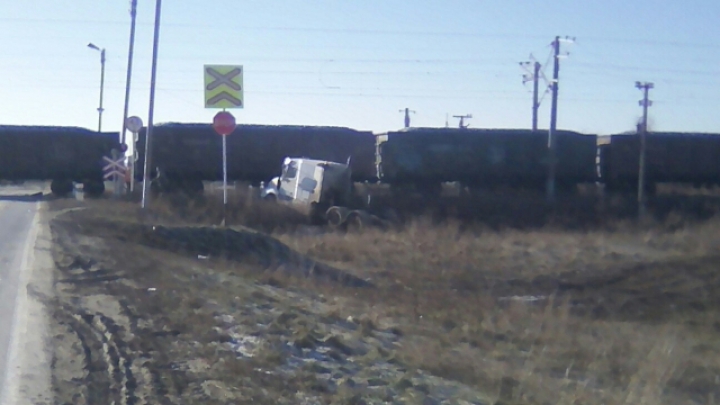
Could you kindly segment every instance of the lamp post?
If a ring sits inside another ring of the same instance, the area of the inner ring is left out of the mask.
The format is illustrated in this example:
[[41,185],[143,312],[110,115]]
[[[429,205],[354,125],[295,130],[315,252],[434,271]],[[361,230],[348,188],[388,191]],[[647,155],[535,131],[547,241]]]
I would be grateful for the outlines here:
[[106,59],[105,54],[105,50],[103,47],[102,49],[95,45],[89,42],[88,47],[90,48],[99,51],[101,55],[101,72],[100,93],[100,97],[98,111],[99,115],[98,132],[101,132],[102,124],[103,103],[104,78],[105,68],[105,61]]

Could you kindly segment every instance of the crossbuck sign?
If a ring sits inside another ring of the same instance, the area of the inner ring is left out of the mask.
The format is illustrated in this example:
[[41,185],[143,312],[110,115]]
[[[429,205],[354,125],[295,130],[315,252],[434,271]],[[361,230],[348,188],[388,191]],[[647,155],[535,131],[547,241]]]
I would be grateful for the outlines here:
[[103,157],[104,163],[108,163],[103,167],[104,177],[106,179],[108,179],[115,175],[119,177],[124,177],[127,169],[124,164],[124,157],[117,160],[107,157]]
[[219,108],[223,109],[232,108],[243,108],[243,66],[225,65],[204,65],[205,101],[205,108]]

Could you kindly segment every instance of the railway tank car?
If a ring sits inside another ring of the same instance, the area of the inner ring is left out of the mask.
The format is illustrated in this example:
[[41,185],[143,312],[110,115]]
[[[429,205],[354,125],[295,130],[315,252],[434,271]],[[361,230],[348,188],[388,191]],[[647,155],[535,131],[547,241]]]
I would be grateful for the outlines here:
[[103,171],[102,157],[111,155],[112,149],[119,148],[118,133],[98,132],[78,127],[48,126],[6,126],[0,126],[0,179],[15,181],[34,180],[51,181],[51,191],[57,195],[64,195],[72,192],[74,182],[84,183],[85,192],[92,196],[104,193]]
[[[678,183],[691,184],[697,187],[704,186],[720,185],[720,134],[667,132],[648,132],[646,140],[646,191],[653,193],[657,183]],[[616,134],[610,136],[609,144],[599,146],[601,180],[607,190],[611,192],[637,191],[641,137],[637,134]]]
[[[396,186],[410,185],[424,190],[437,190],[442,182],[459,182],[471,188],[494,188],[500,186],[541,189],[546,185],[548,160],[547,132],[515,129],[411,128],[404,130],[379,134],[377,142],[378,171],[381,181]],[[597,179],[596,155],[597,151],[597,136],[568,131],[557,131],[556,136],[556,180],[558,189],[569,189],[581,183],[594,183]]]
[[[374,162],[375,138],[372,132],[361,131],[343,127],[305,126],[238,125],[234,132],[227,137],[227,173],[229,181],[245,181],[255,184],[272,179],[279,171],[284,158],[288,156],[301,156],[306,158],[345,162],[349,159],[355,181],[373,181],[376,175]],[[168,123],[153,127],[152,138],[151,177],[157,178],[155,190],[172,191],[180,190],[194,192],[202,191],[202,181],[222,181],[222,140],[209,123]],[[143,178],[145,146],[147,128],[141,128],[136,145],[137,155],[135,172],[138,182]]]

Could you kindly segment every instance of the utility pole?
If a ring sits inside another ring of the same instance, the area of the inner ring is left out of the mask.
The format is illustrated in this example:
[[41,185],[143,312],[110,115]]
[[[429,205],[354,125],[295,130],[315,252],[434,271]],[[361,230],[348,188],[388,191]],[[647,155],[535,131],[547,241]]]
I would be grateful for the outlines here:
[[472,114],[467,114],[465,115],[456,115],[452,116],[455,118],[459,118],[460,119],[459,124],[459,128],[462,129],[466,129],[469,125],[470,124],[464,125],[464,119],[468,119],[473,117]]
[[[552,93],[552,100],[550,126],[548,137],[548,144],[549,158],[547,186],[547,201],[554,204],[555,198],[555,181],[557,160],[556,155],[556,144],[555,135],[557,124],[557,110],[559,74],[560,44],[561,40],[559,36],[556,36],[552,44],[553,48],[553,57],[554,61],[553,78],[551,85]],[[574,41],[574,38],[567,38],[563,39],[570,42]]]
[[[134,49],[135,28],[136,24],[137,4],[137,0],[131,0],[130,10],[131,22],[129,45],[128,60],[126,84],[122,126],[121,125],[120,141],[121,145],[126,145],[126,138],[127,124],[129,105],[129,101],[131,85],[132,65]],[[132,167],[136,164],[135,159],[135,140],[133,135],[132,143],[133,145],[133,152],[127,161],[128,165]],[[118,180],[116,186],[118,190],[122,189],[122,181]],[[133,187],[134,179],[131,179],[130,190],[126,191],[132,191]],[[125,155],[123,151],[123,159]]]
[[161,8],[161,0],[156,0],[153,48],[151,72],[150,96],[147,131],[146,132],[145,158],[144,165],[142,196],[141,207],[144,209],[147,205],[147,196],[150,185],[150,177],[152,150],[152,137],[154,109],[156,79],[158,51]]
[[129,106],[129,98],[131,86],[132,69],[134,48],[135,28],[136,24],[137,0],[131,0],[131,7],[130,11],[131,19],[131,24],[128,59],[127,73],[125,95],[123,118],[120,143],[122,144],[126,143],[127,122]]
[[404,126],[405,128],[409,128],[410,126],[410,118],[409,114],[410,112],[415,113],[417,112],[413,110],[408,109],[410,108],[406,108],[403,110],[399,110],[399,112],[403,112],[404,110],[405,115],[404,122]]
[[639,105],[643,107],[643,113],[642,124],[640,130],[639,176],[638,179],[638,208],[639,218],[642,219],[646,216],[645,195],[645,165],[646,149],[647,123],[648,107],[652,105],[652,101],[648,100],[649,90],[653,88],[654,84],[650,82],[641,82],[637,81],[635,87],[643,91],[643,99],[639,101]]
[[[538,91],[541,65],[539,62],[535,61],[533,65],[534,69],[532,73],[530,73],[523,75],[523,84],[529,81],[533,80],[533,93],[532,116],[532,130],[537,131],[539,103],[539,96]],[[531,64],[531,62],[520,62],[520,65],[524,68]]]

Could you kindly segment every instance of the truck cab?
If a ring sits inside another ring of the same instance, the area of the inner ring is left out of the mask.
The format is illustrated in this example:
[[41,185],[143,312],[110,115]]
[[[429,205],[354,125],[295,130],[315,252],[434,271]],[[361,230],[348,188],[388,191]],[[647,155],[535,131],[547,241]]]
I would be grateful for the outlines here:
[[352,191],[351,169],[348,164],[303,158],[295,158],[287,157],[283,162],[280,176],[273,179],[261,192],[261,197],[266,200],[274,200],[288,205],[308,216],[315,221],[325,221],[325,214],[330,207],[337,206],[347,206],[350,202]]

